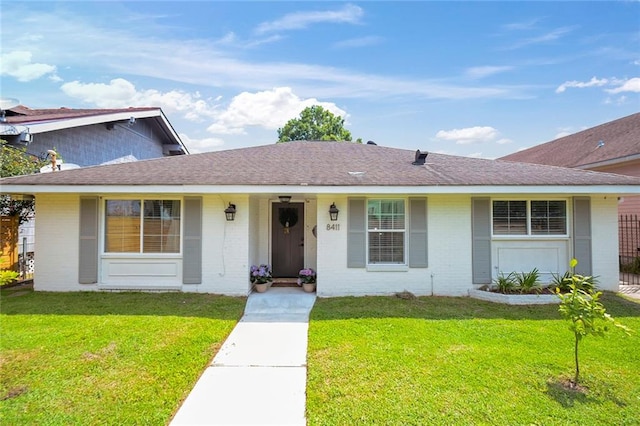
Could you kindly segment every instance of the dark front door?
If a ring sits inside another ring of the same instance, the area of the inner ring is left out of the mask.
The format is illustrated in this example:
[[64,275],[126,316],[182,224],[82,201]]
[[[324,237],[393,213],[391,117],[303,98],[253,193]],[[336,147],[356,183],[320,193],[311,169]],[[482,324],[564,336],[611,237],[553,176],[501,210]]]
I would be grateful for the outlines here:
[[297,277],[298,273],[304,266],[304,203],[274,203],[272,206],[272,264],[273,276],[278,278],[291,277]]

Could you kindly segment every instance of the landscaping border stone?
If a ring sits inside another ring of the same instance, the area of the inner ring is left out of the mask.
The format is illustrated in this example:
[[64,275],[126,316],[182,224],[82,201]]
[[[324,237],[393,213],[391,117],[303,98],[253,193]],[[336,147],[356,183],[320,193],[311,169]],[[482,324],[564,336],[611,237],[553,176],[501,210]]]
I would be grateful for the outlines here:
[[473,290],[469,290],[469,296],[476,299],[498,303],[513,305],[528,305],[551,304],[555,304],[559,303],[558,297],[552,294],[505,294],[481,290],[471,289]]

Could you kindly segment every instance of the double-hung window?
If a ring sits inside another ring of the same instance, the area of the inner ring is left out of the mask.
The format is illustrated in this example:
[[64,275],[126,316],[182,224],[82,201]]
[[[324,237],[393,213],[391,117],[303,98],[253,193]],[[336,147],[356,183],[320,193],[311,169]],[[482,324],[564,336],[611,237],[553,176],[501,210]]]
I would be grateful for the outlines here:
[[105,252],[110,253],[180,253],[180,200],[106,200],[105,209]]
[[382,199],[374,200],[367,200],[368,259],[368,264],[405,264],[405,222],[405,204],[404,200],[386,200]]
[[493,200],[493,235],[536,235],[563,236],[567,235],[567,202],[563,200]]

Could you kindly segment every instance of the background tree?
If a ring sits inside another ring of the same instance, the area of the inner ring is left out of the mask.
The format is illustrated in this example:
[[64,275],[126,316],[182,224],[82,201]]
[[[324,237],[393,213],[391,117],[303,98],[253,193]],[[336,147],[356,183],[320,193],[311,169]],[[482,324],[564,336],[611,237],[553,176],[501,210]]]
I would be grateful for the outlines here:
[[351,141],[351,132],[344,128],[344,118],[337,116],[317,104],[306,108],[301,112],[299,118],[289,120],[284,127],[278,129],[278,142],[286,142],[300,140],[344,141]]
[[[18,148],[10,146],[6,141],[0,139],[0,177],[6,177],[30,174],[38,172],[41,167],[45,165],[45,161],[26,153],[26,148]],[[4,216],[13,216],[18,215],[20,224],[25,223],[34,212],[35,204],[33,200],[14,200],[6,194],[0,197],[0,213]]]

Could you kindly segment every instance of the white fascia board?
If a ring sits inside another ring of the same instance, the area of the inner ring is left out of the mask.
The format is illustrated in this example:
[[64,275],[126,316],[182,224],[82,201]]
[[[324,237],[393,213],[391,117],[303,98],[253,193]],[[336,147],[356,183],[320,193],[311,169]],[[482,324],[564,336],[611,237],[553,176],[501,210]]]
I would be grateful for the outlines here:
[[627,196],[640,194],[640,185],[626,185],[564,186],[399,186],[395,187],[375,186],[287,186],[283,185],[267,186],[237,185],[9,185],[5,185],[2,192],[22,194],[53,193],[114,194],[136,193],[141,194],[246,194],[345,194],[418,195],[433,194],[515,195],[593,195],[597,194]]
[[162,110],[160,110],[160,114],[159,116],[164,126],[173,139],[176,140],[186,154],[190,154],[187,148],[181,140],[179,136],[167,118]]
[[[103,114],[72,118],[64,118],[38,123],[27,123],[21,124],[29,128],[29,133],[35,134],[83,126],[119,121],[127,120],[132,117],[139,119],[143,118],[162,117],[163,121],[168,122],[159,109],[145,111],[126,111],[115,113]],[[170,130],[171,126],[167,125]]]
[[595,168],[610,166],[624,163],[640,159],[640,154],[633,154],[635,155],[630,155],[622,157],[615,158],[592,163],[584,164],[574,168],[588,170]]

